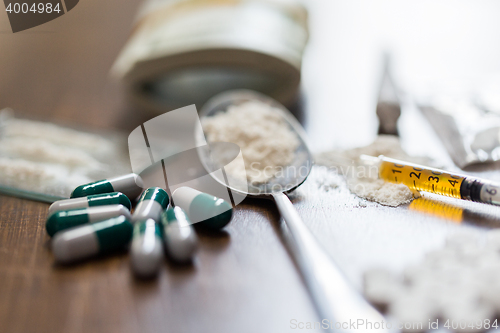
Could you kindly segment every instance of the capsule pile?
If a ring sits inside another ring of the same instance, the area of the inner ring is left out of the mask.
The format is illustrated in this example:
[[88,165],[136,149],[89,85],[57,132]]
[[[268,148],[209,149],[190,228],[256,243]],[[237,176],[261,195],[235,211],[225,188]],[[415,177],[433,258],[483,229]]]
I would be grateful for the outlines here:
[[[180,187],[172,194],[176,207],[171,206],[170,198],[166,191],[158,187],[147,188],[143,191],[138,182],[138,175],[130,174],[124,176],[83,185],[76,188],[69,199],[55,202],[50,206],[46,224],[47,233],[52,237],[52,251],[57,263],[68,264],[95,256],[129,248],[131,267],[137,277],[152,277],[157,274],[164,259],[164,252],[173,262],[190,263],[196,253],[198,240],[191,221],[198,222],[205,227],[218,230],[226,226],[232,218],[232,208],[229,203],[221,199],[188,187]],[[131,203],[139,196],[134,210]]]

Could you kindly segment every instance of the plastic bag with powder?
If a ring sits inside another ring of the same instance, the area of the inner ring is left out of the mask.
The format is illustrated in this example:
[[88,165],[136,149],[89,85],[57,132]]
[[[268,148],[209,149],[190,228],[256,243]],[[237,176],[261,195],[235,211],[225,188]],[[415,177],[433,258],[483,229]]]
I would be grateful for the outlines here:
[[125,136],[116,133],[99,134],[69,128],[50,123],[16,118],[11,110],[5,109],[0,111],[0,193],[46,202],[51,202],[64,198],[69,198],[70,193],[76,186],[93,181],[107,178],[130,172]]

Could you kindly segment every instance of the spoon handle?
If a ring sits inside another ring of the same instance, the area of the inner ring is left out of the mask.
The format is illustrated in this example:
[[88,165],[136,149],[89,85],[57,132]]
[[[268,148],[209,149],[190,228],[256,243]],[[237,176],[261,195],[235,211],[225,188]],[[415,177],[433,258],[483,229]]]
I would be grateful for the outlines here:
[[378,325],[386,326],[384,317],[371,306],[349,283],[332,260],[319,245],[317,241],[303,222],[288,197],[283,193],[275,193],[273,196],[280,212],[289,230],[291,236],[288,241],[291,252],[300,270],[322,320],[327,319],[330,323],[330,327],[338,323],[343,326],[342,332],[365,332],[372,331],[369,326],[365,326],[369,322],[379,327],[376,332],[387,332]]

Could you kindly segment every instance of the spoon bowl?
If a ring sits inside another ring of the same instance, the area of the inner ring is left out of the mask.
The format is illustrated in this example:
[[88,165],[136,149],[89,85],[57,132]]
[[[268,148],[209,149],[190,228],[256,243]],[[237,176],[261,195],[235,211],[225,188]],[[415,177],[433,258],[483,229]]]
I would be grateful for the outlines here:
[[[304,182],[310,173],[313,163],[313,159],[306,142],[305,133],[301,126],[285,107],[271,98],[259,93],[247,90],[236,90],[222,93],[209,100],[203,107],[200,112],[200,120],[204,119],[225,111],[230,106],[239,105],[251,101],[257,101],[272,106],[274,111],[278,113],[283,120],[296,135],[299,142],[298,146],[294,153],[294,157],[290,164],[283,167],[282,171],[275,175],[267,181],[263,183],[254,183],[248,182],[244,184],[235,180],[228,182],[220,176],[220,173],[212,173],[212,176],[220,183],[234,191],[246,195],[260,197],[273,195],[275,193],[289,193],[295,189]],[[213,163],[218,159],[213,157],[215,149],[199,149],[200,159],[208,170],[215,170],[222,166],[221,163]],[[200,146],[206,141],[201,129],[196,130],[195,136]],[[222,148],[223,143],[216,143]],[[214,144],[208,143],[213,148]],[[231,175],[226,175],[226,177],[231,177]],[[228,147],[223,147],[227,150]]]

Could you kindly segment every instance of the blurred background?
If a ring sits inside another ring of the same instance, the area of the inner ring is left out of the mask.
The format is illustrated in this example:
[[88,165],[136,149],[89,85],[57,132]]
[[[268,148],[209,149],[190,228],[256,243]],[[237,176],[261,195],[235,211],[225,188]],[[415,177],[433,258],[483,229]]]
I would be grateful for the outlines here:
[[[371,142],[376,133],[376,118],[374,113],[382,67],[382,53],[389,52],[392,57],[392,71],[397,83],[409,93],[431,91],[444,82],[458,84],[465,82],[475,85],[500,70],[500,37],[500,22],[496,19],[500,9],[498,1],[328,1],[312,0],[304,3],[309,12],[310,39],[305,51],[302,66],[301,99],[304,112],[303,122],[311,138],[312,150],[321,150],[333,147],[353,147]],[[141,1],[111,1],[101,2],[88,0],[79,3],[78,9],[46,24],[15,34],[11,32],[6,13],[0,14],[0,92],[0,105],[47,120],[55,119],[102,127],[133,128],[138,121],[133,120],[141,110],[133,109],[126,99],[119,81],[110,78],[110,69],[126,42]],[[252,17],[257,21],[262,18]]]

